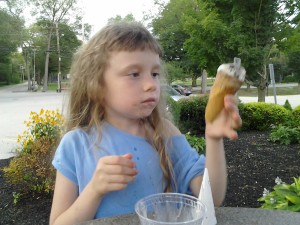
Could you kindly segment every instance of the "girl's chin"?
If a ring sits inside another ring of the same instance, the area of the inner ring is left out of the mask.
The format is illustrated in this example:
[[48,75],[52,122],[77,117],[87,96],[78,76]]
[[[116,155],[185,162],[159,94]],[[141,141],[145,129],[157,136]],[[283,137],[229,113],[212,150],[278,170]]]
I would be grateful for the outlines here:
[[140,112],[137,116],[139,117],[137,118],[144,118],[149,117],[152,113],[154,109],[149,109],[145,110],[145,109],[141,111]]

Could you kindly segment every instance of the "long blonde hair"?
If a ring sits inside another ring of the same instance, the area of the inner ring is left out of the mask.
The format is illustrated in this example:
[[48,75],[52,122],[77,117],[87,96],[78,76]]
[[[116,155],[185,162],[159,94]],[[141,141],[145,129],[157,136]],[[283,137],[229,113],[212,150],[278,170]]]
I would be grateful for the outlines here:
[[[123,51],[150,50],[162,57],[162,50],[159,44],[149,31],[140,24],[134,22],[128,23],[122,22],[108,25],[97,33],[85,44],[84,43],[74,56],[70,72],[71,76],[71,80],[69,102],[65,126],[66,132],[76,128],[87,130],[95,126],[101,134],[101,124],[104,118],[104,103],[103,98],[105,93],[103,93],[104,83],[103,75],[108,63],[109,53],[113,51]],[[164,121],[166,117],[164,100],[160,97],[160,101],[150,116],[141,120],[145,128],[149,127],[154,132],[146,132],[147,138],[160,155],[160,163],[166,182],[166,186],[165,191],[171,191],[171,187],[172,179],[175,184],[171,162],[165,147],[168,137]]]

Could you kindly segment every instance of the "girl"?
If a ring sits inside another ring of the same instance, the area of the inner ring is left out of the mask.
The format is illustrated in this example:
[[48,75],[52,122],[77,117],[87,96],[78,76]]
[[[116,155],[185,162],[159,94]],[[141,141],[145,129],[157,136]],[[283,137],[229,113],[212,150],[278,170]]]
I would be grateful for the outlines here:
[[50,224],[73,224],[92,219],[130,213],[134,213],[134,204],[141,198],[151,194],[169,191],[192,194],[198,196],[205,166],[209,169],[213,196],[215,205],[220,205],[224,199],[226,188],[226,167],[223,144],[223,135],[232,139],[238,138],[235,129],[242,125],[233,96],[227,96],[224,100],[225,108],[214,122],[206,125],[206,159],[191,148],[185,137],[164,115],[165,107],[161,98],[161,61],[162,51],[154,37],[141,25],[134,23],[121,23],[106,26],[99,32],[86,44],[75,55],[71,69],[71,85],[66,127],[68,132],[63,137],[53,160],[53,164],[57,170],[56,182],[50,218]]

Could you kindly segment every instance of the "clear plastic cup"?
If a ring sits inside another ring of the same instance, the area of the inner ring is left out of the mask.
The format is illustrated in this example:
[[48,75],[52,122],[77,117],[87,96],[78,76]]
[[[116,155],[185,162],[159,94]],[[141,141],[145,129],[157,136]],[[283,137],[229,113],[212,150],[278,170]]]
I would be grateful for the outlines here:
[[162,193],[158,194],[150,195],[138,201],[135,205],[135,210],[140,220],[141,225],[184,225],[201,225],[203,219],[204,219],[206,211],[206,206],[197,198],[185,194],[173,193]]

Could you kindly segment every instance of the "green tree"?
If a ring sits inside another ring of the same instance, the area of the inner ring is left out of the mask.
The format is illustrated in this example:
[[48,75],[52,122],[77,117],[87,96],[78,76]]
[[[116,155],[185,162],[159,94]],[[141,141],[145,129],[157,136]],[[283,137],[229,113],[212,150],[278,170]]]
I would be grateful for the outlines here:
[[133,15],[134,14],[128,14],[124,17],[120,16],[121,15],[117,15],[114,17],[112,17],[108,19],[108,24],[112,23],[126,21],[124,22],[128,21],[126,22],[136,21],[136,20]]
[[186,78],[185,74],[186,74],[183,69],[178,62],[174,61],[172,62],[167,62],[165,63],[166,75],[166,80],[168,84],[171,84],[173,81],[178,80],[184,80]]
[[225,40],[228,36],[228,31],[227,24],[223,20],[217,11],[206,2],[200,1],[190,1],[191,5],[189,13],[185,13],[182,19],[183,28],[188,35],[188,40],[187,38],[184,44],[184,48],[186,49],[190,59],[197,63],[200,69],[205,69],[208,73],[211,76],[216,74],[216,69],[220,63],[228,61],[232,61],[233,57],[227,60],[224,45]]
[[299,15],[295,17],[292,21],[294,25],[294,29],[292,26],[288,28],[291,30],[291,35],[285,38],[280,42],[280,46],[283,52],[287,55],[288,55],[288,66],[290,70],[289,72],[293,73],[293,74],[298,82],[299,85],[300,83],[300,66],[299,68],[300,62],[300,13],[297,14]]
[[[61,67],[62,78],[65,78],[69,70],[73,54],[81,43],[81,42],[77,37],[78,31],[77,33],[78,26],[72,27],[65,23],[59,23],[59,29],[58,33],[59,35],[60,55],[58,54],[57,47],[57,36],[53,34],[51,41],[52,45],[49,51],[49,63],[48,70],[52,80],[57,80],[58,67],[59,55],[61,59],[60,63]],[[47,40],[48,24],[50,24],[50,21],[44,20],[40,20],[30,26],[28,30],[30,37],[30,41],[31,45],[29,49],[31,57],[32,59],[33,52],[35,49],[36,58],[35,56],[36,78],[39,85],[43,77],[44,64],[46,55],[45,56],[45,51],[47,51]],[[55,74],[55,77],[51,76],[51,74]]]
[[29,1],[33,8],[32,14],[35,14],[37,18],[42,20],[49,21],[49,23],[47,26],[48,35],[47,40],[47,47],[45,61],[45,66],[43,90],[46,91],[48,90],[48,79],[49,65],[49,61],[51,49],[51,44],[52,36],[56,33],[57,25],[62,22],[73,12],[74,13],[75,8],[76,0],[47,0],[41,1],[37,0]]
[[299,86],[300,84],[300,66],[299,68],[300,62],[300,51],[296,51],[298,52],[291,52],[289,55],[289,60],[288,64],[290,69],[291,69],[291,71],[296,78],[296,79],[298,83]]
[[5,9],[0,9],[0,28],[1,32],[0,37],[0,81],[5,82],[8,84],[12,82],[12,73],[13,73],[12,69],[13,67],[11,59],[12,54],[17,51],[17,48],[21,46],[24,27],[24,21],[18,17],[15,16]]
[[228,29],[228,38],[224,43],[224,47],[228,50],[225,55],[227,57],[233,57],[232,53],[240,57],[247,71],[247,81],[258,88],[258,101],[265,101],[265,95],[267,79],[267,66],[270,62],[270,55],[274,45],[290,35],[292,21],[288,19],[297,14],[299,7],[298,1],[289,0],[291,1],[272,0],[264,1],[259,0],[243,1],[224,0],[214,1],[210,0],[211,5],[218,13],[221,17],[223,22],[227,23]]
[[244,1],[222,0],[200,0],[196,1],[170,0],[157,18],[153,20],[153,29],[161,41],[166,52],[167,59],[171,61],[176,60],[183,62],[193,71],[207,69],[210,74],[214,74],[219,64],[232,61],[234,57],[239,56],[242,60],[242,64],[246,67],[247,73],[247,82],[258,88],[258,96],[259,101],[264,101],[267,81],[267,66],[270,62],[271,51],[274,45],[279,43],[290,35],[294,28],[290,25],[296,20],[290,20],[293,16],[298,15],[299,9],[299,2],[291,0],[290,1],[272,0],[264,1],[258,0]]
[[186,49],[184,45],[189,36],[184,29],[182,19],[185,14],[188,14],[191,8],[192,1],[176,0],[172,0],[164,6],[158,0],[157,4],[161,7],[160,15],[154,18],[151,24],[154,35],[158,37],[164,51],[163,59],[167,62],[174,62],[182,68],[184,69],[185,73],[189,72],[192,77],[193,85],[194,87],[196,84],[196,78],[201,75],[201,69],[198,62],[192,57],[188,54]]

